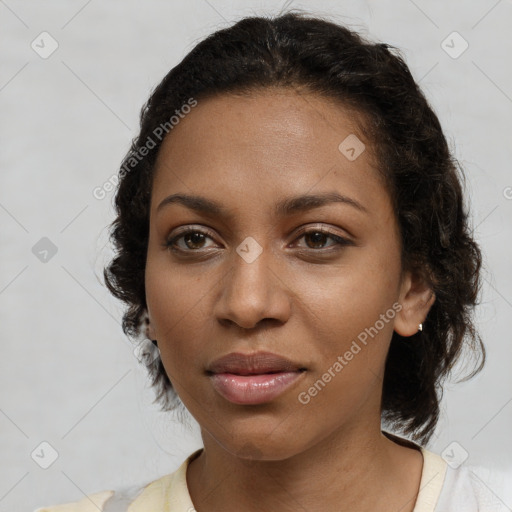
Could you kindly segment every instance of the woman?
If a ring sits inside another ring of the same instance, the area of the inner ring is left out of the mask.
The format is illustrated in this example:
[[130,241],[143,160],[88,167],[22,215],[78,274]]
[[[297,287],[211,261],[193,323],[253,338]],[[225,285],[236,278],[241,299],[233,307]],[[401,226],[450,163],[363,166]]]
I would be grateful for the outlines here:
[[[387,45],[369,42],[347,28],[316,18],[290,13],[274,18],[246,18],[200,42],[160,83],[141,112],[141,129],[121,167],[112,236],[118,253],[104,273],[109,290],[128,305],[123,321],[124,333],[135,338],[148,337],[159,350],[145,359],[162,408],[169,411],[182,403],[200,424],[204,448],[190,455],[177,471],[140,487],[94,494],[78,502],[40,511],[105,510],[155,511],[306,510],[405,512],[475,511],[494,498],[467,468],[452,469],[440,456],[423,448],[433,433],[439,416],[439,387],[467,345],[483,357],[471,377],[483,367],[485,351],[472,319],[480,284],[481,253],[470,232],[457,161],[452,156],[438,120],[399,54]],[[382,422],[415,441],[381,430]],[[499,500],[488,509],[501,510]]]

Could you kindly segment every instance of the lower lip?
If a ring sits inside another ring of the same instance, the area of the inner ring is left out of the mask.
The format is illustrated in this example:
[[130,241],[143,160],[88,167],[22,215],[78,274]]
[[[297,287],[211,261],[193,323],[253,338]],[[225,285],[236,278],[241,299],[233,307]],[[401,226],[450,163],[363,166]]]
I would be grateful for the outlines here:
[[269,402],[283,393],[288,389],[301,377],[304,372],[293,371],[295,372],[283,372],[270,374],[248,375],[245,376],[227,373],[218,374],[214,374],[210,376],[214,389],[223,397],[229,401],[236,404],[252,405]]

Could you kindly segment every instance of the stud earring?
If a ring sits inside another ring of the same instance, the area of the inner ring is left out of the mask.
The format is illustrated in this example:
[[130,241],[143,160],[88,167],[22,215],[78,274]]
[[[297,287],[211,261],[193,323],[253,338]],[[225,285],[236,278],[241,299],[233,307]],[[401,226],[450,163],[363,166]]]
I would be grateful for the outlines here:
[[423,329],[422,323],[420,323],[418,327],[419,331],[422,331]]

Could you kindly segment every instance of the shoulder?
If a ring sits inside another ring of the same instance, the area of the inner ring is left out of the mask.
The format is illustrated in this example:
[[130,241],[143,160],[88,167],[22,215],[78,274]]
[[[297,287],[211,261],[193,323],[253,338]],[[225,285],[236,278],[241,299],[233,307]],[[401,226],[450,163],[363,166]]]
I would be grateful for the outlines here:
[[98,512],[98,509],[102,511],[105,504],[115,493],[114,491],[104,491],[91,494],[78,501],[65,503],[58,505],[44,507],[36,509],[34,512]]
[[386,436],[399,443],[421,450],[424,461],[419,490],[414,512],[508,512],[512,510],[508,505],[512,503],[512,474],[481,466],[461,465],[455,465],[455,459],[446,458],[421,446],[414,442],[400,437],[389,432],[383,431]]
[[452,512],[456,511],[471,512],[508,512],[512,510],[508,506],[512,501],[512,475],[485,467],[468,465],[456,466],[450,463],[440,455],[425,448],[417,445],[423,454],[424,462],[419,492],[414,512]]
[[85,496],[78,501],[72,502],[46,507],[38,508],[33,512],[96,512],[125,511],[130,507],[136,511],[140,505],[144,505],[144,510],[149,506],[160,509],[162,505],[162,490],[170,487],[176,474],[176,472],[164,476],[148,483],[124,487],[119,489],[99,492]]
[[507,496],[505,496],[506,488],[511,485],[505,481],[510,478],[501,473],[479,466],[462,466],[455,469],[448,465],[446,474],[435,512],[450,512],[454,510],[463,510],[469,512],[498,512],[511,510],[506,505]]
[[180,505],[186,503],[191,510],[192,503],[189,496],[186,481],[186,470],[189,462],[203,450],[201,448],[189,456],[176,471],[170,473],[148,483],[129,486],[115,490],[104,491],[88,495],[78,501],[39,508],[33,512],[114,512],[130,510],[130,512],[140,512],[150,510],[170,510],[169,506],[175,503]]

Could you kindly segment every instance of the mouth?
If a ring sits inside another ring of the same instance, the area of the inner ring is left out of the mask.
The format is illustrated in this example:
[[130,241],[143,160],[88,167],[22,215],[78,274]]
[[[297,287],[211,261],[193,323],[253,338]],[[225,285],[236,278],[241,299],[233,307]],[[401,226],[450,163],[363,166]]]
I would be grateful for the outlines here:
[[252,354],[232,353],[217,360],[207,368],[207,372],[213,387],[223,398],[235,404],[252,405],[267,403],[275,399],[293,386],[303,375],[307,369],[302,365],[293,362],[281,356],[266,352]]

